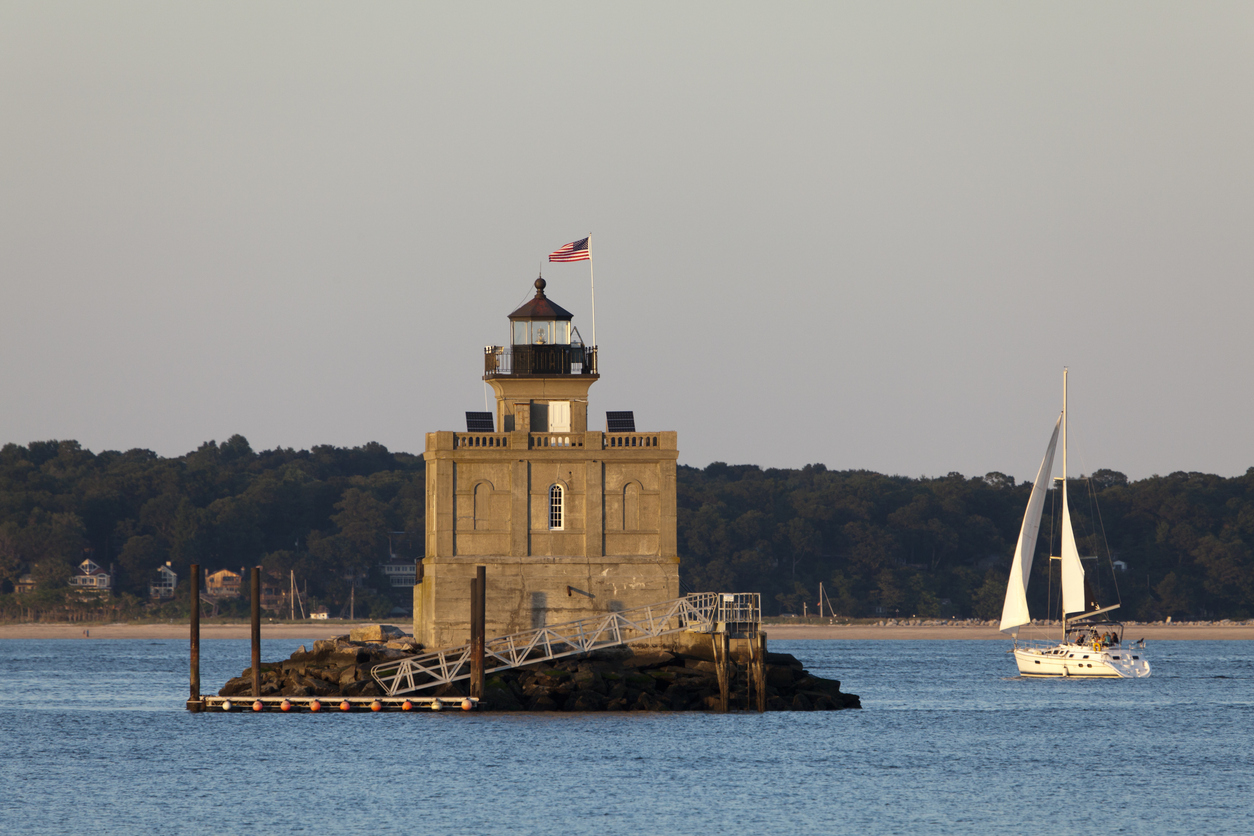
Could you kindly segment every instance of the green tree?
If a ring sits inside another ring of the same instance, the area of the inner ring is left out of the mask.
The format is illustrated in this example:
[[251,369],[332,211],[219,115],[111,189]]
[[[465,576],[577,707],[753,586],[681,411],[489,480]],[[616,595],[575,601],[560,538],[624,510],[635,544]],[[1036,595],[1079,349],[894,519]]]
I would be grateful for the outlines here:
[[149,585],[155,578],[157,569],[166,561],[168,552],[160,539],[152,535],[136,535],[127,539],[117,559],[120,576],[117,580],[117,586],[123,591],[142,597],[147,597]]

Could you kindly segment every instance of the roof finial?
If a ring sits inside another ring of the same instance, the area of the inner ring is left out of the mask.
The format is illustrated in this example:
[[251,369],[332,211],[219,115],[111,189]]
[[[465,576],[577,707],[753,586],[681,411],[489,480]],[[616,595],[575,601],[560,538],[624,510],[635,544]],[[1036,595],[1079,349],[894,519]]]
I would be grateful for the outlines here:
[[537,290],[537,296],[544,296],[544,289],[547,283],[541,276],[533,283]]

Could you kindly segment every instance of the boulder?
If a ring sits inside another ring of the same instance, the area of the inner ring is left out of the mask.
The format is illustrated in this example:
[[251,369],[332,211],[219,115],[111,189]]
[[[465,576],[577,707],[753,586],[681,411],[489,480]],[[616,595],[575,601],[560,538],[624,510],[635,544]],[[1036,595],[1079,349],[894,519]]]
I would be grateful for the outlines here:
[[766,672],[767,685],[778,689],[790,687],[794,682],[793,669],[785,666],[769,665]]
[[534,711],[549,711],[556,710],[560,707],[552,697],[546,693],[542,693],[531,701],[529,708]]
[[677,657],[668,651],[656,650],[652,651],[642,651],[638,653],[633,653],[623,659],[621,666],[625,668],[643,668],[660,667],[672,664]]
[[390,625],[375,624],[377,625],[367,625],[355,628],[350,631],[349,640],[353,642],[384,642],[405,637],[405,633],[397,627]]
[[564,707],[566,711],[596,711],[603,710],[607,701],[599,694],[592,690],[575,690],[567,700]]
[[525,706],[517,697],[511,688],[499,677],[493,677],[485,682],[485,691],[481,707],[488,710],[507,711],[518,711],[525,710]]

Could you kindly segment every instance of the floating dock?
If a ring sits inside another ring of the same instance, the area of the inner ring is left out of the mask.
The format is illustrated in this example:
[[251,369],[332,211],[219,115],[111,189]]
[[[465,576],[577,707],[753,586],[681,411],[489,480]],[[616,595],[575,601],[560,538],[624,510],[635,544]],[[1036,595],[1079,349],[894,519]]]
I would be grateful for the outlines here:
[[315,713],[354,713],[438,711],[474,711],[478,706],[478,699],[466,697],[415,697],[405,698],[383,697],[294,697],[272,696],[260,697],[238,696],[232,697],[202,696],[198,707],[192,708],[189,700],[189,709],[195,711],[246,713],[258,712]]

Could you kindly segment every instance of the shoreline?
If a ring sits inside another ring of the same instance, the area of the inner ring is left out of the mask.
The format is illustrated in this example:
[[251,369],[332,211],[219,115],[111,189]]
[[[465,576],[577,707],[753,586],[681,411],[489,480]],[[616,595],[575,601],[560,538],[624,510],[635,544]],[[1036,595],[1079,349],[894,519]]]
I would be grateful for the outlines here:
[[[872,625],[794,625],[766,624],[763,629],[770,639],[780,641],[803,640],[958,640],[1009,641],[1010,637],[999,632],[994,626],[976,624]],[[149,624],[32,622],[17,624],[0,624],[0,640],[189,639],[188,623]],[[1182,624],[1127,624],[1124,635],[1127,640],[1143,639],[1154,641],[1194,640],[1199,641],[1254,640],[1254,624]],[[372,621],[298,623],[262,623],[261,631],[262,640],[319,640],[347,634],[354,627],[380,623]],[[201,641],[250,639],[250,627],[247,623],[201,623]],[[1020,632],[1023,639],[1057,639],[1057,627],[1036,626]],[[402,621],[394,625],[409,633],[411,625]]]
[[[979,624],[883,625],[786,625],[770,624],[763,627],[769,638],[777,640],[958,640],[1011,641],[1011,637],[1002,633],[994,626]],[[1225,625],[1184,623],[1180,624],[1126,624],[1123,635],[1126,640],[1174,641],[1179,640],[1206,641],[1229,640],[1254,640],[1254,624],[1237,624]],[[1060,627],[1056,626],[1034,625],[1020,631],[1020,640],[1058,640]]]
[[[190,631],[188,622],[163,624],[30,622],[17,624],[0,624],[0,639],[36,640],[53,639],[173,639],[190,640]],[[261,623],[261,639],[268,640],[307,639],[312,640],[326,639],[348,634],[355,627],[381,623],[376,621],[338,621],[312,622],[298,624],[286,623]],[[202,622],[200,626],[201,641],[228,639],[251,639],[251,627],[248,622],[207,624]],[[407,632],[413,626],[407,622],[396,625]]]

